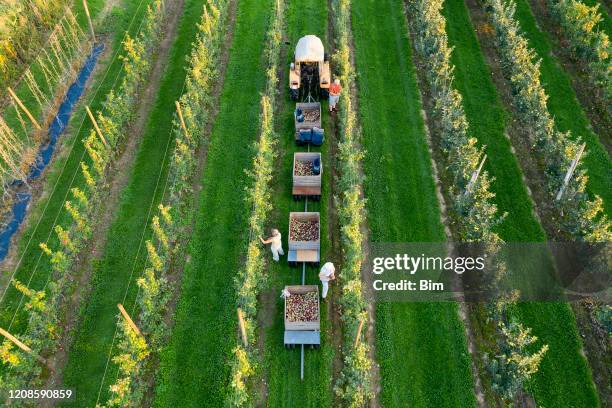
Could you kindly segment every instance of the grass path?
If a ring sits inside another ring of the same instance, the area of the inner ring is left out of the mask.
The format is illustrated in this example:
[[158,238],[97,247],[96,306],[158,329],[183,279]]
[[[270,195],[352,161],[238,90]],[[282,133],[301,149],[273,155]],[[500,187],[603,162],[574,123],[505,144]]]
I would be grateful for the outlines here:
[[612,207],[612,165],[608,155],[598,136],[593,132],[591,125],[574,92],[569,75],[565,72],[552,51],[552,41],[548,34],[540,30],[532,13],[527,0],[516,0],[517,7],[515,17],[529,42],[530,47],[535,50],[537,55],[542,61],[540,68],[542,83],[549,98],[547,104],[549,110],[555,119],[558,129],[562,131],[571,131],[574,136],[580,136],[587,146],[588,155],[582,160],[588,172],[589,178],[587,189],[591,194],[599,194],[604,201],[606,212],[611,215]]
[[201,182],[203,186],[199,204],[198,219],[188,251],[188,260],[183,273],[181,293],[175,316],[175,324],[169,345],[161,354],[161,372],[154,403],[158,407],[218,407],[224,404],[224,390],[228,385],[229,368],[225,362],[236,339],[233,278],[240,265],[248,212],[243,200],[247,179],[243,170],[249,167],[254,152],[251,147],[256,137],[259,111],[259,94],[266,80],[262,67],[263,45],[271,9],[271,1],[239,0],[232,44],[220,104],[220,110],[214,126],[208,151],[207,163]]
[[116,368],[112,363],[104,377],[107,359],[116,328],[117,303],[122,302],[131,311],[137,287],[135,281],[142,271],[146,253],[141,246],[143,235],[150,216],[150,208],[154,208],[161,198],[165,185],[166,163],[164,159],[171,144],[171,124],[174,112],[174,101],[180,97],[185,76],[186,59],[196,32],[195,24],[198,20],[202,9],[202,2],[198,0],[186,0],[178,21],[176,36],[171,45],[167,64],[153,108],[147,122],[128,185],[121,193],[119,209],[108,231],[108,239],[101,258],[94,267],[92,282],[92,291],[81,311],[81,321],[76,330],[75,341],[69,351],[63,382],[67,386],[76,389],[77,402],[78,406],[94,406],[100,387],[102,391],[100,401],[104,401],[110,384],[114,382],[116,375]]
[[[353,31],[355,43],[360,121],[363,128],[364,147],[367,152],[364,162],[365,184],[369,225],[373,242],[438,242],[444,240],[444,235],[421,111],[421,104],[403,12],[401,0],[365,0],[353,3]],[[469,358],[463,326],[458,317],[456,305],[448,303],[379,303],[376,308],[377,357],[381,367],[382,390],[381,401],[385,407],[475,406]]]
[[[444,14],[446,18],[449,45],[455,47],[452,58],[456,79],[454,83],[463,96],[464,106],[472,134],[478,138],[479,142],[487,145],[488,162],[486,167],[496,179],[492,186],[496,194],[495,201],[501,213],[508,212],[508,217],[499,228],[500,237],[508,242],[538,242],[546,240],[545,233],[531,212],[532,204],[521,178],[521,170],[510,149],[510,144],[504,135],[507,117],[492,80],[490,70],[486,63],[469,17],[467,9],[462,0],[450,0],[445,3]],[[544,406],[594,406],[596,399],[589,369],[581,352],[581,345],[577,332],[574,315],[565,303],[525,303],[518,306],[519,319],[529,327],[533,327],[533,333],[550,346],[532,386],[537,401]]]
[[[266,303],[263,307],[267,309],[267,320],[260,323],[265,325],[265,357],[264,368],[268,383],[268,407],[332,407],[332,364],[333,352],[329,317],[336,287],[332,283],[331,295],[321,308],[322,347],[317,350],[305,349],[305,367],[304,380],[300,381],[300,349],[286,350],[283,344],[284,323],[283,316],[283,301],[278,296],[285,285],[301,284],[302,267],[290,268],[287,264],[286,257],[282,257],[279,263],[270,262],[269,270],[270,286]],[[282,78],[279,84],[281,95],[276,116],[276,128],[280,136],[278,165],[274,180],[276,187],[274,193],[274,211],[271,217],[270,226],[279,228],[283,235],[284,249],[287,250],[288,218],[290,211],[304,211],[304,201],[294,202],[292,198],[292,169],[294,152],[307,151],[307,147],[296,147],[294,140],[294,130],[293,111],[296,104],[289,99],[286,72],[289,63],[294,56],[295,45],[300,37],[309,34],[317,35],[323,41],[326,51],[330,51],[327,35],[328,10],[326,0],[288,0],[286,11],[286,25],[287,39],[290,44],[285,46],[286,59],[281,62]],[[330,227],[328,207],[331,203],[331,177],[332,159],[330,150],[331,140],[329,115],[324,112],[323,117],[326,140],[321,148],[312,147],[310,151],[321,151],[323,164],[322,198],[320,203],[308,202],[308,210],[321,212],[321,255],[322,263],[327,261],[338,262],[331,250]],[[306,268],[306,284],[319,284],[317,268]],[[267,249],[265,256],[272,258]],[[328,109],[325,102],[321,109]]]
[[[122,35],[118,34],[108,46],[104,59],[99,61],[99,67],[91,81],[89,92],[84,95],[79,107],[73,114],[71,122],[65,134],[61,138],[59,150],[49,167],[41,183],[42,197],[32,205],[23,231],[15,243],[16,247],[14,254],[8,255],[15,258],[6,264],[2,279],[3,283],[14,274],[15,279],[30,284],[30,288],[39,290],[44,287],[51,273],[51,269],[48,258],[41,253],[38,244],[49,240],[49,246],[53,248],[57,247],[57,239],[52,227],[58,224],[69,225],[71,218],[63,208],[64,202],[71,187],[85,188],[79,164],[84,155],[84,147],[81,140],[89,134],[91,128],[84,109],[85,103],[95,111],[100,109],[106,95],[114,86],[122,75],[122,61],[118,58],[109,60],[121,47]],[[149,0],[141,2],[128,2],[108,24],[109,32],[123,33],[126,29],[132,36],[136,33]],[[0,327],[8,327],[17,309],[21,296],[14,288],[10,286],[1,305],[0,314]],[[12,326],[15,333],[19,333],[25,325],[28,315],[21,310],[16,316]]]

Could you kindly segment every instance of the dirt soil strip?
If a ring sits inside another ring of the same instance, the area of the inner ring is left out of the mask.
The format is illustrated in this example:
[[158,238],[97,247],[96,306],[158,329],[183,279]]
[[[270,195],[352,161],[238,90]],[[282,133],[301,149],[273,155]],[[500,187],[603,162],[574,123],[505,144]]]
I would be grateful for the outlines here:
[[75,328],[78,322],[80,306],[87,297],[89,292],[94,263],[101,258],[108,238],[108,231],[116,215],[120,200],[120,194],[127,185],[133,168],[135,155],[142,140],[144,128],[153,106],[153,102],[159,89],[161,78],[169,58],[169,51],[177,32],[178,21],[183,9],[183,0],[170,2],[167,6],[167,19],[166,24],[155,62],[145,89],[141,92],[134,122],[129,127],[125,133],[130,136],[124,150],[109,173],[112,178],[108,192],[101,202],[103,206],[90,243],[83,251],[78,263],[73,269],[80,271],[78,279],[75,284],[77,289],[66,301],[62,308],[66,312],[64,324],[64,337],[57,353],[48,359],[52,372],[46,383],[47,388],[60,387],[62,383],[62,372],[67,360],[67,353],[73,340]]
[[[381,407],[380,397],[381,385],[380,368],[376,360],[376,334],[375,330],[376,314],[375,302],[372,287],[372,274],[368,273],[366,265],[368,265],[371,256],[370,243],[370,231],[368,226],[367,217],[364,216],[360,230],[364,237],[363,246],[362,250],[364,256],[361,277],[363,285],[363,295],[367,302],[368,322],[367,329],[365,338],[368,344],[369,351],[368,355],[373,364],[371,370],[371,386],[374,396],[369,402],[369,406],[375,408]],[[356,129],[361,135],[361,128],[359,124],[359,101],[357,89],[353,81],[349,90],[352,103],[356,119]],[[350,33],[350,57],[351,65],[356,73],[355,64],[355,47],[353,41],[352,33]],[[333,120],[333,130],[335,136],[334,145],[334,153],[337,149],[338,130],[337,120]],[[334,20],[330,13],[329,28],[331,33],[335,29]],[[334,46],[334,51],[336,50],[335,37],[330,33],[330,40]],[[360,195],[361,199],[366,199],[362,185],[360,188]],[[337,187],[336,184],[337,178],[335,172],[337,167],[334,167],[334,191]],[[362,166],[360,166],[361,180],[365,179]],[[330,11],[332,11],[332,0],[328,0]],[[336,212],[333,212],[337,224],[337,217]],[[339,242],[337,246],[342,246]]]

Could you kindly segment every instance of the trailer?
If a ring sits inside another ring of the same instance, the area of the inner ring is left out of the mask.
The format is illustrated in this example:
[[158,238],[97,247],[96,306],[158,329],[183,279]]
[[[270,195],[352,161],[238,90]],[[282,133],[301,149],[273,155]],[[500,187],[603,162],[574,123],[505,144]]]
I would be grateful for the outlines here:
[[295,136],[296,144],[301,145],[311,144],[319,147],[324,141],[324,131],[321,125],[322,118],[321,111],[321,104],[318,102],[310,102],[308,103],[296,103],[296,108],[294,112],[295,132]]
[[303,198],[309,199],[315,201],[320,201],[321,195],[322,166],[321,153],[307,152],[294,153],[293,170],[293,187],[292,192],[294,200],[299,200]]
[[[317,285],[293,285],[291,286],[285,286],[285,292],[290,295],[285,296],[284,315],[284,323],[285,327],[284,338],[284,344],[286,348],[293,348],[297,345],[309,345],[314,348],[318,348],[321,342],[320,331],[320,315],[319,290]],[[301,307],[300,313],[296,313],[292,308]],[[305,313],[303,309],[308,309]]]
[[298,263],[309,263],[318,266],[320,263],[320,212],[291,212],[289,216],[288,261],[290,266],[297,266]]

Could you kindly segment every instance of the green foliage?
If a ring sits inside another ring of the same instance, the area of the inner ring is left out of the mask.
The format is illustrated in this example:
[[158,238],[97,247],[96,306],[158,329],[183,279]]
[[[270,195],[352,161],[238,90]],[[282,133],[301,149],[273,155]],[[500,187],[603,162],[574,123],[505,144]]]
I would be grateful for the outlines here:
[[136,408],[142,406],[141,401],[144,394],[141,382],[147,358],[150,353],[149,348],[144,338],[133,330],[129,324],[121,317],[119,316],[120,321],[118,334],[119,338],[118,345],[119,354],[113,357],[113,361],[118,367],[118,378],[115,384],[110,387],[111,396],[105,407]]
[[54,26],[64,13],[64,8],[69,2],[65,0],[50,1],[40,0],[23,1],[19,0],[5,0],[0,5],[0,68],[1,80],[0,84],[3,90],[9,84],[22,72],[23,66],[28,64],[40,50]]
[[[75,201],[69,200],[65,201],[64,208],[72,221],[67,228],[56,224],[54,229],[58,238],[59,249],[53,250],[45,243],[40,244],[41,251],[50,257],[52,268],[52,279],[48,287],[47,311],[43,313],[35,308],[28,307],[30,316],[27,329],[22,337],[33,344],[32,349],[38,353],[42,352],[51,353],[58,347],[57,318],[70,278],[70,270],[79,255],[79,251],[91,237],[92,227],[97,217],[97,201],[105,187],[106,172],[114,157],[119,138],[108,138],[109,146],[104,145],[93,129],[84,141],[85,148],[89,155],[96,172],[91,174],[87,164],[81,162],[81,168],[89,188],[87,191],[76,189],[72,191]],[[116,96],[114,92],[108,93],[106,106],[118,98],[129,101],[124,107],[124,111],[113,109],[104,116],[99,112],[98,117],[104,117],[105,128],[125,129],[129,116],[126,111],[133,110],[136,100],[136,94],[147,76],[149,68],[147,63],[159,42],[159,35],[142,30],[137,38],[131,39],[128,35],[124,45],[126,54],[124,58],[125,73]],[[163,14],[148,13],[145,19],[150,22],[146,27],[160,26],[163,19]],[[23,382],[36,381],[39,372],[38,368],[27,372],[24,367],[17,375],[25,375]]]
[[593,82],[602,89],[608,101],[612,97],[612,80],[610,68],[612,53],[612,48],[608,36],[599,23],[604,19],[599,11],[600,4],[590,6],[578,0],[548,0],[549,5],[553,13],[558,20],[570,45],[573,56],[581,60],[586,66]]
[[453,219],[459,230],[459,239],[467,241],[499,242],[500,238],[494,231],[494,227],[504,219],[498,215],[496,205],[491,201],[494,196],[490,191],[491,179],[486,171],[481,172],[475,182],[470,186],[472,175],[476,172],[484,154],[484,148],[478,148],[476,138],[469,136],[468,122],[463,108],[461,95],[452,85],[454,78],[452,65],[450,61],[452,50],[449,46],[445,27],[446,22],[440,11],[443,5],[443,0],[428,1],[414,0],[409,3],[415,17],[414,25],[417,33],[415,46],[422,59],[431,64],[431,69],[425,71],[435,103],[434,112],[437,120],[441,138],[441,148],[446,154],[446,166],[453,178],[449,192],[453,206]]
[[589,242],[603,237],[609,240],[612,233],[610,223],[597,196],[591,202],[585,190],[588,178],[586,171],[580,162],[560,201],[554,199],[562,185],[566,172],[579,149],[580,140],[571,140],[569,132],[564,133],[557,130],[554,120],[548,111],[546,103],[548,98],[540,81],[540,62],[534,62],[535,54],[524,37],[514,16],[516,6],[515,1],[489,0],[490,17],[496,32],[496,36],[502,58],[502,65],[513,89],[515,104],[522,114],[521,118],[531,131],[536,149],[543,161],[548,191],[559,212],[563,229],[569,236]]
[[[186,223],[173,221],[187,215],[189,202],[190,182],[196,169],[195,153],[204,143],[204,129],[207,124],[213,100],[211,92],[218,75],[217,67],[220,54],[221,40],[225,31],[225,18],[229,4],[227,0],[211,0],[204,6],[201,22],[198,26],[198,33],[192,47],[185,85],[185,91],[178,102],[185,121],[186,132],[175,117],[173,125],[176,145],[169,165],[169,180],[167,200],[158,206],[159,214],[153,217],[152,224],[154,239],[146,242],[148,266],[137,282],[140,289],[136,300],[141,309],[138,319],[142,332],[149,343],[151,356],[157,356],[168,337],[169,331],[165,320],[166,308],[172,296],[173,287],[168,283],[167,274],[176,249],[176,238],[185,232]],[[126,389],[126,383],[133,384],[129,390],[140,395],[144,392],[146,384],[139,382],[140,371],[129,371],[111,387],[111,391]],[[217,16],[211,20],[210,14]],[[210,13],[206,10],[215,10]]]
[[263,235],[268,216],[272,209],[271,184],[275,161],[278,155],[277,147],[278,137],[274,130],[275,99],[278,80],[277,69],[280,61],[282,32],[285,8],[284,0],[276,1],[266,36],[266,86],[260,102],[261,110],[259,129],[259,138],[255,146],[256,152],[251,169],[247,172],[251,183],[246,189],[246,207],[251,209],[248,221],[249,229],[249,239],[245,247],[246,260],[244,265],[239,271],[234,282],[237,306],[243,310],[249,346],[246,350],[239,346],[234,349],[233,358],[230,362],[231,378],[230,388],[226,398],[226,404],[231,407],[245,407],[253,405],[248,390],[248,379],[255,373],[252,368],[256,350],[252,347],[256,342],[257,298],[265,282],[265,263],[259,239]]
[[492,359],[487,354],[485,358],[491,377],[493,389],[508,403],[512,402],[517,394],[522,391],[524,385],[538,370],[543,357],[548,350],[548,345],[543,345],[536,350],[532,347],[537,342],[537,337],[531,334],[531,330],[512,318],[507,325],[503,319],[499,319],[496,327],[500,337],[498,348],[498,354]]
[[339,277],[342,285],[342,294],[340,298],[344,336],[342,349],[344,365],[335,386],[335,392],[347,407],[364,407],[372,396],[371,381],[371,370],[372,362],[369,356],[369,348],[362,332],[358,347],[353,346],[360,322],[367,322],[368,317],[365,300],[362,293],[361,272],[363,260],[363,245],[364,237],[361,229],[365,216],[364,211],[365,201],[362,197],[361,161],[364,155],[359,143],[360,133],[357,124],[357,118],[350,92],[354,86],[355,74],[351,61],[350,41],[352,36],[350,23],[351,7],[351,0],[336,0],[332,3],[336,30],[336,52],[333,59],[340,80],[346,90],[339,108],[339,118],[340,138],[337,155],[339,175],[338,179],[339,193],[335,198],[340,227],[343,256],[342,270]]
[[247,351],[238,345],[233,352],[234,357],[231,362],[232,366],[231,370],[232,376],[230,385],[232,390],[232,392],[228,394],[227,401],[227,405],[231,407],[239,407],[250,406],[250,398],[247,383],[249,377],[255,373]]
[[[417,33],[417,47],[422,59],[432,64],[432,69],[425,72],[435,101],[435,112],[441,137],[442,150],[446,153],[446,166],[454,178],[449,194],[454,204],[454,216],[461,240],[484,242],[487,256],[487,268],[490,272],[491,288],[495,290],[497,281],[503,278],[507,268],[499,252],[502,240],[493,229],[502,221],[492,200],[494,195],[490,190],[491,181],[486,172],[480,174],[475,184],[469,183],[482,158],[483,150],[477,148],[477,139],[468,136],[468,122],[464,112],[460,93],[453,88],[453,67],[450,60],[452,51],[449,47],[445,27],[446,22],[441,13],[443,0],[430,1],[416,0],[410,3],[415,17],[414,23]],[[510,399],[522,386],[523,382],[538,370],[540,361],[549,346],[543,346],[541,351],[531,354],[526,348],[537,339],[529,335],[530,329],[515,321],[506,326],[505,308],[516,302],[516,298],[504,293],[499,293],[499,301],[495,304],[504,306],[503,312],[498,309],[489,314],[497,328],[497,340],[500,353],[487,359],[492,376],[493,388],[503,399]]]

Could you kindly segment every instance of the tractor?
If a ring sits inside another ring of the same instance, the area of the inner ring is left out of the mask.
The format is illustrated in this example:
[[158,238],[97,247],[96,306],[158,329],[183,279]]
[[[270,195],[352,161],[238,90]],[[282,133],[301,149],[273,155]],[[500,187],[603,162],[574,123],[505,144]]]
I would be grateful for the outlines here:
[[329,57],[327,53],[325,53],[322,41],[316,35],[307,35],[299,39],[296,46],[294,62],[290,63],[289,81],[290,95],[293,101],[312,102],[320,100],[322,98],[327,98],[331,80]]

